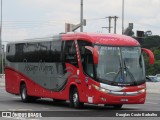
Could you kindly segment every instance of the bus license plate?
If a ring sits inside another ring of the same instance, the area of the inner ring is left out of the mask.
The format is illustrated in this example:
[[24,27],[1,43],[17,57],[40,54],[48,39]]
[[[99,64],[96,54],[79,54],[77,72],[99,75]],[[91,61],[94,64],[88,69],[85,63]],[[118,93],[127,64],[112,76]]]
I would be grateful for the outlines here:
[[119,100],[122,102],[128,102],[128,99],[127,98],[123,98]]

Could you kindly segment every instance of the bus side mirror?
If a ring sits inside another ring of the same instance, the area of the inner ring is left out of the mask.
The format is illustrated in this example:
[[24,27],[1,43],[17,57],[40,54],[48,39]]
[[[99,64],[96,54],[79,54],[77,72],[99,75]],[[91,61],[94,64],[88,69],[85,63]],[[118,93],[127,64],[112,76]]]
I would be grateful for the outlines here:
[[142,48],[142,51],[146,53],[149,57],[149,60],[150,64],[154,64],[154,55],[152,51],[148,49],[144,48]]
[[93,60],[94,64],[96,64],[97,66],[98,62],[98,53],[97,49],[90,46],[85,46],[86,49],[92,52],[93,56]]

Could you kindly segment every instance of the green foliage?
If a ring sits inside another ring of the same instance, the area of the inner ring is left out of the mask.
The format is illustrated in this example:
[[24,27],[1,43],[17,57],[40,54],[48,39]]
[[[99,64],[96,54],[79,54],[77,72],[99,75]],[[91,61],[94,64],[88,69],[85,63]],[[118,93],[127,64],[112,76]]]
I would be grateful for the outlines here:
[[158,35],[154,36],[149,36],[145,38],[144,39],[142,45],[142,47],[146,48],[151,49],[155,47],[160,48],[160,36],[156,36]]
[[150,49],[154,54],[155,58],[155,63],[154,65],[150,65],[148,59],[148,58],[145,54],[145,63],[146,71],[146,75],[153,75],[160,74],[160,36],[148,36],[150,37],[146,37],[143,41],[141,45],[142,47]]

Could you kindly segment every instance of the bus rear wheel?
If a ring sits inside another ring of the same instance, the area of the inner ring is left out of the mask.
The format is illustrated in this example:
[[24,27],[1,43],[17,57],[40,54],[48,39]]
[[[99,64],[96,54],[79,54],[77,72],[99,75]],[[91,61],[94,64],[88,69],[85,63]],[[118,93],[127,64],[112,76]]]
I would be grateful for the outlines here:
[[78,108],[82,108],[84,104],[85,103],[80,102],[79,99],[78,89],[76,88],[74,88],[73,91],[70,92],[70,103],[71,107]]
[[30,97],[29,95],[28,97],[26,85],[24,84],[22,84],[20,88],[20,93],[22,102],[26,103],[30,101],[31,98]]

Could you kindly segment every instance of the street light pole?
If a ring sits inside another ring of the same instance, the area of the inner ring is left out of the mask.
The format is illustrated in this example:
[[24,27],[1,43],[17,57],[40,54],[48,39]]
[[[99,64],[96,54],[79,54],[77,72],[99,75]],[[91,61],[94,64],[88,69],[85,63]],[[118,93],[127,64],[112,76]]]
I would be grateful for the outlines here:
[[81,11],[80,16],[81,14],[80,19],[80,32],[83,32],[83,0],[81,0],[81,8],[80,13]]
[[122,35],[124,32],[124,0],[122,0]]
[[1,63],[1,67],[3,72],[3,67],[2,69],[3,63],[3,57],[2,53],[3,55],[2,50],[2,0],[1,1],[1,15],[0,28],[0,49]]

